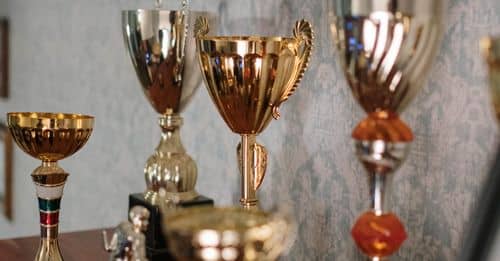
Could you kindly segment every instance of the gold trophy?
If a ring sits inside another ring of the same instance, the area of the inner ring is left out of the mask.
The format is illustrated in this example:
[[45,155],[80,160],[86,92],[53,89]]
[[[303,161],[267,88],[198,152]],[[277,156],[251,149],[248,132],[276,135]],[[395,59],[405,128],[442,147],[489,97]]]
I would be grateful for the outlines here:
[[209,26],[206,18],[200,16],[196,21],[195,27],[196,45],[203,77],[210,96],[222,117],[231,130],[241,136],[241,141],[237,150],[240,171],[242,175],[240,204],[244,207],[251,208],[258,204],[256,193],[264,178],[267,162],[267,153],[264,146],[256,143],[256,136],[264,130],[272,118],[278,119],[280,115],[278,110],[280,105],[293,94],[307,68],[313,45],[314,36],[310,23],[304,20],[298,21],[293,31],[294,37],[227,36],[207,36]]
[[496,117],[498,122],[500,122],[500,37],[490,37],[484,38],[481,42],[481,48],[488,66],[488,73],[490,89],[490,93],[495,112]]
[[384,0],[363,1],[359,0],[329,0],[331,7],[331,27],[338,58],[348,83],[355,98],[368,115],[353,131],[352,136],[355,141],[356,154],[368,172],[370,192],[370,210],[359,217],[351,232],[354,239],[361,251],[373,260],[384,259],[397,251],[407,236],[403,225],[396,215],[389,211],[388,200],[389,187],[393,174],[407,157],[409,146],[414,137],[411,129],[399,118],[399,114],[407,105],[421,87],[431,67],[431,63],[439,47],[442,31],[442,22],[443,0],[421,0],[417,1],[399,0],[394,1]]
[[58,231],[60,204],[63,193],[64,185],[69,174],[58,165],[57,161],[72,155],[85,145],[93,130],[94,117],[85,115],[56,113],[14,112],[7,114],[8,126],[14,140],[23,151],[36,158],[42,160],[42,164],[34,170],[31,176],[35,184],[38,201],[40,218],[41,240],[35,259],[37,261],[52,261],[63,260],[58,243]]
[[161,201],[160,192],[165,193],[168,198],[173,197],[179,199],[179,205],[187,207],[198,205],[213,205],[213,200],[198,194],[195,189],[197,174],[197,168],[195,162],[185,151],[180,139],[180,129],[183,120],[180,114],[191,99],[201,82],[201,74],[196,64],[195,45],[192,31],[193,17],[207,13],[187,11],[187,6],[183,6],[182,10],[128,10],[122,12],[122,27],[124,39],[133,65],[143,91],[146,97],[155,110],[160,114],[159,123],[162,131],[160,142],[155,151],[149,158],[144,169],[147,188],[144,193],[130,194],[129,199],[129,209],[137,205],[145,206],[151,213],[149,224],[146,234],[146,239],[149,258],[154,259],[165,253],[165,241],[161,232],[160,213],[158,207]]
[[219,208],[199,207],[195,208],[170,211],[164,210],[164,232],[168,240],[169,248],[176,260],[183,261],[245,261],[276,260],[287,248],[293,240],[294,236],[294,225],[287,219],[277,214],[273,214],[254,209],[250,210],[239,208]]

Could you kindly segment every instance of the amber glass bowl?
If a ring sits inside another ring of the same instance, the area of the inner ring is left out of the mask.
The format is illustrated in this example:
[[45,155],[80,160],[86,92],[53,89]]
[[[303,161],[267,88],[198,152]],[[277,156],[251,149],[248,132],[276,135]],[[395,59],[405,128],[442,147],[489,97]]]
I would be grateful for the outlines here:
[[94,117],[86,115],[76,114],[33,112],[13,112],[7,114],[7,123],[14,140],[23,151],[32,156],[43,161],[56,161],[67,157],[75,153],[86,143],[92,132],[94,121]]

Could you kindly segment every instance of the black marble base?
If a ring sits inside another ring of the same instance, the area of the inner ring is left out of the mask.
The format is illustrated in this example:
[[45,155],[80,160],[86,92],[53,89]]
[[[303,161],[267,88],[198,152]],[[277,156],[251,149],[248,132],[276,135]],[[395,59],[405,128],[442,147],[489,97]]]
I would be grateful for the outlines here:
[[[143,193],[138,193],[134,194],[129,194],[129,210],[133,207],[137,205],[144,206],[149,210],[150,214],[149,225],[147,230],[145,234],[146,238],[146,246],[148,253],[147,252],[149,258],[150,253],[153,257],[149,259],[153,261],[158,260],[174,260],[172,259],[160,259],[164,258],[165,254],[169,256],[166,252],[166,243],[161,226],[161,213],[159,207],[152,205],[144,199]],[[213,206],[214,203],[212,199],[200,195],[194,199],[189,201],[183,201],[179,203],[179,206],[184,207],[190,207],[206,205]],[[155,256],[161,256],[161,258],[156,259]]]

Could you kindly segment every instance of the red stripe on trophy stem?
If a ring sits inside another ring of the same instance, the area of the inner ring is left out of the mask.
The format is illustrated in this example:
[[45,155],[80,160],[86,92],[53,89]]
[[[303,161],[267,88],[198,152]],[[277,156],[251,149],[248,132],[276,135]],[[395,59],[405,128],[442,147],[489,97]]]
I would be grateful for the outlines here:
[[53,225],[57,225],[59,221],[59,213],[58,211],[56,212],[50,212],[48,213],[44,212],[40,212],[40,222],[42,225],[46,225],[48,226]]

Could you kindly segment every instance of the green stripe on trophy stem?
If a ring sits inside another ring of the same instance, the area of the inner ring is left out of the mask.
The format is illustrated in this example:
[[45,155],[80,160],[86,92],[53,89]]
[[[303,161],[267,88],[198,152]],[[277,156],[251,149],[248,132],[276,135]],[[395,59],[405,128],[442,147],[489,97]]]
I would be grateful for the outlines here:
[[55,199],[46,199],[38,198],[39,205],[39,209],[43,211],[55,211],[60,209],[60,202],[61,198]]

